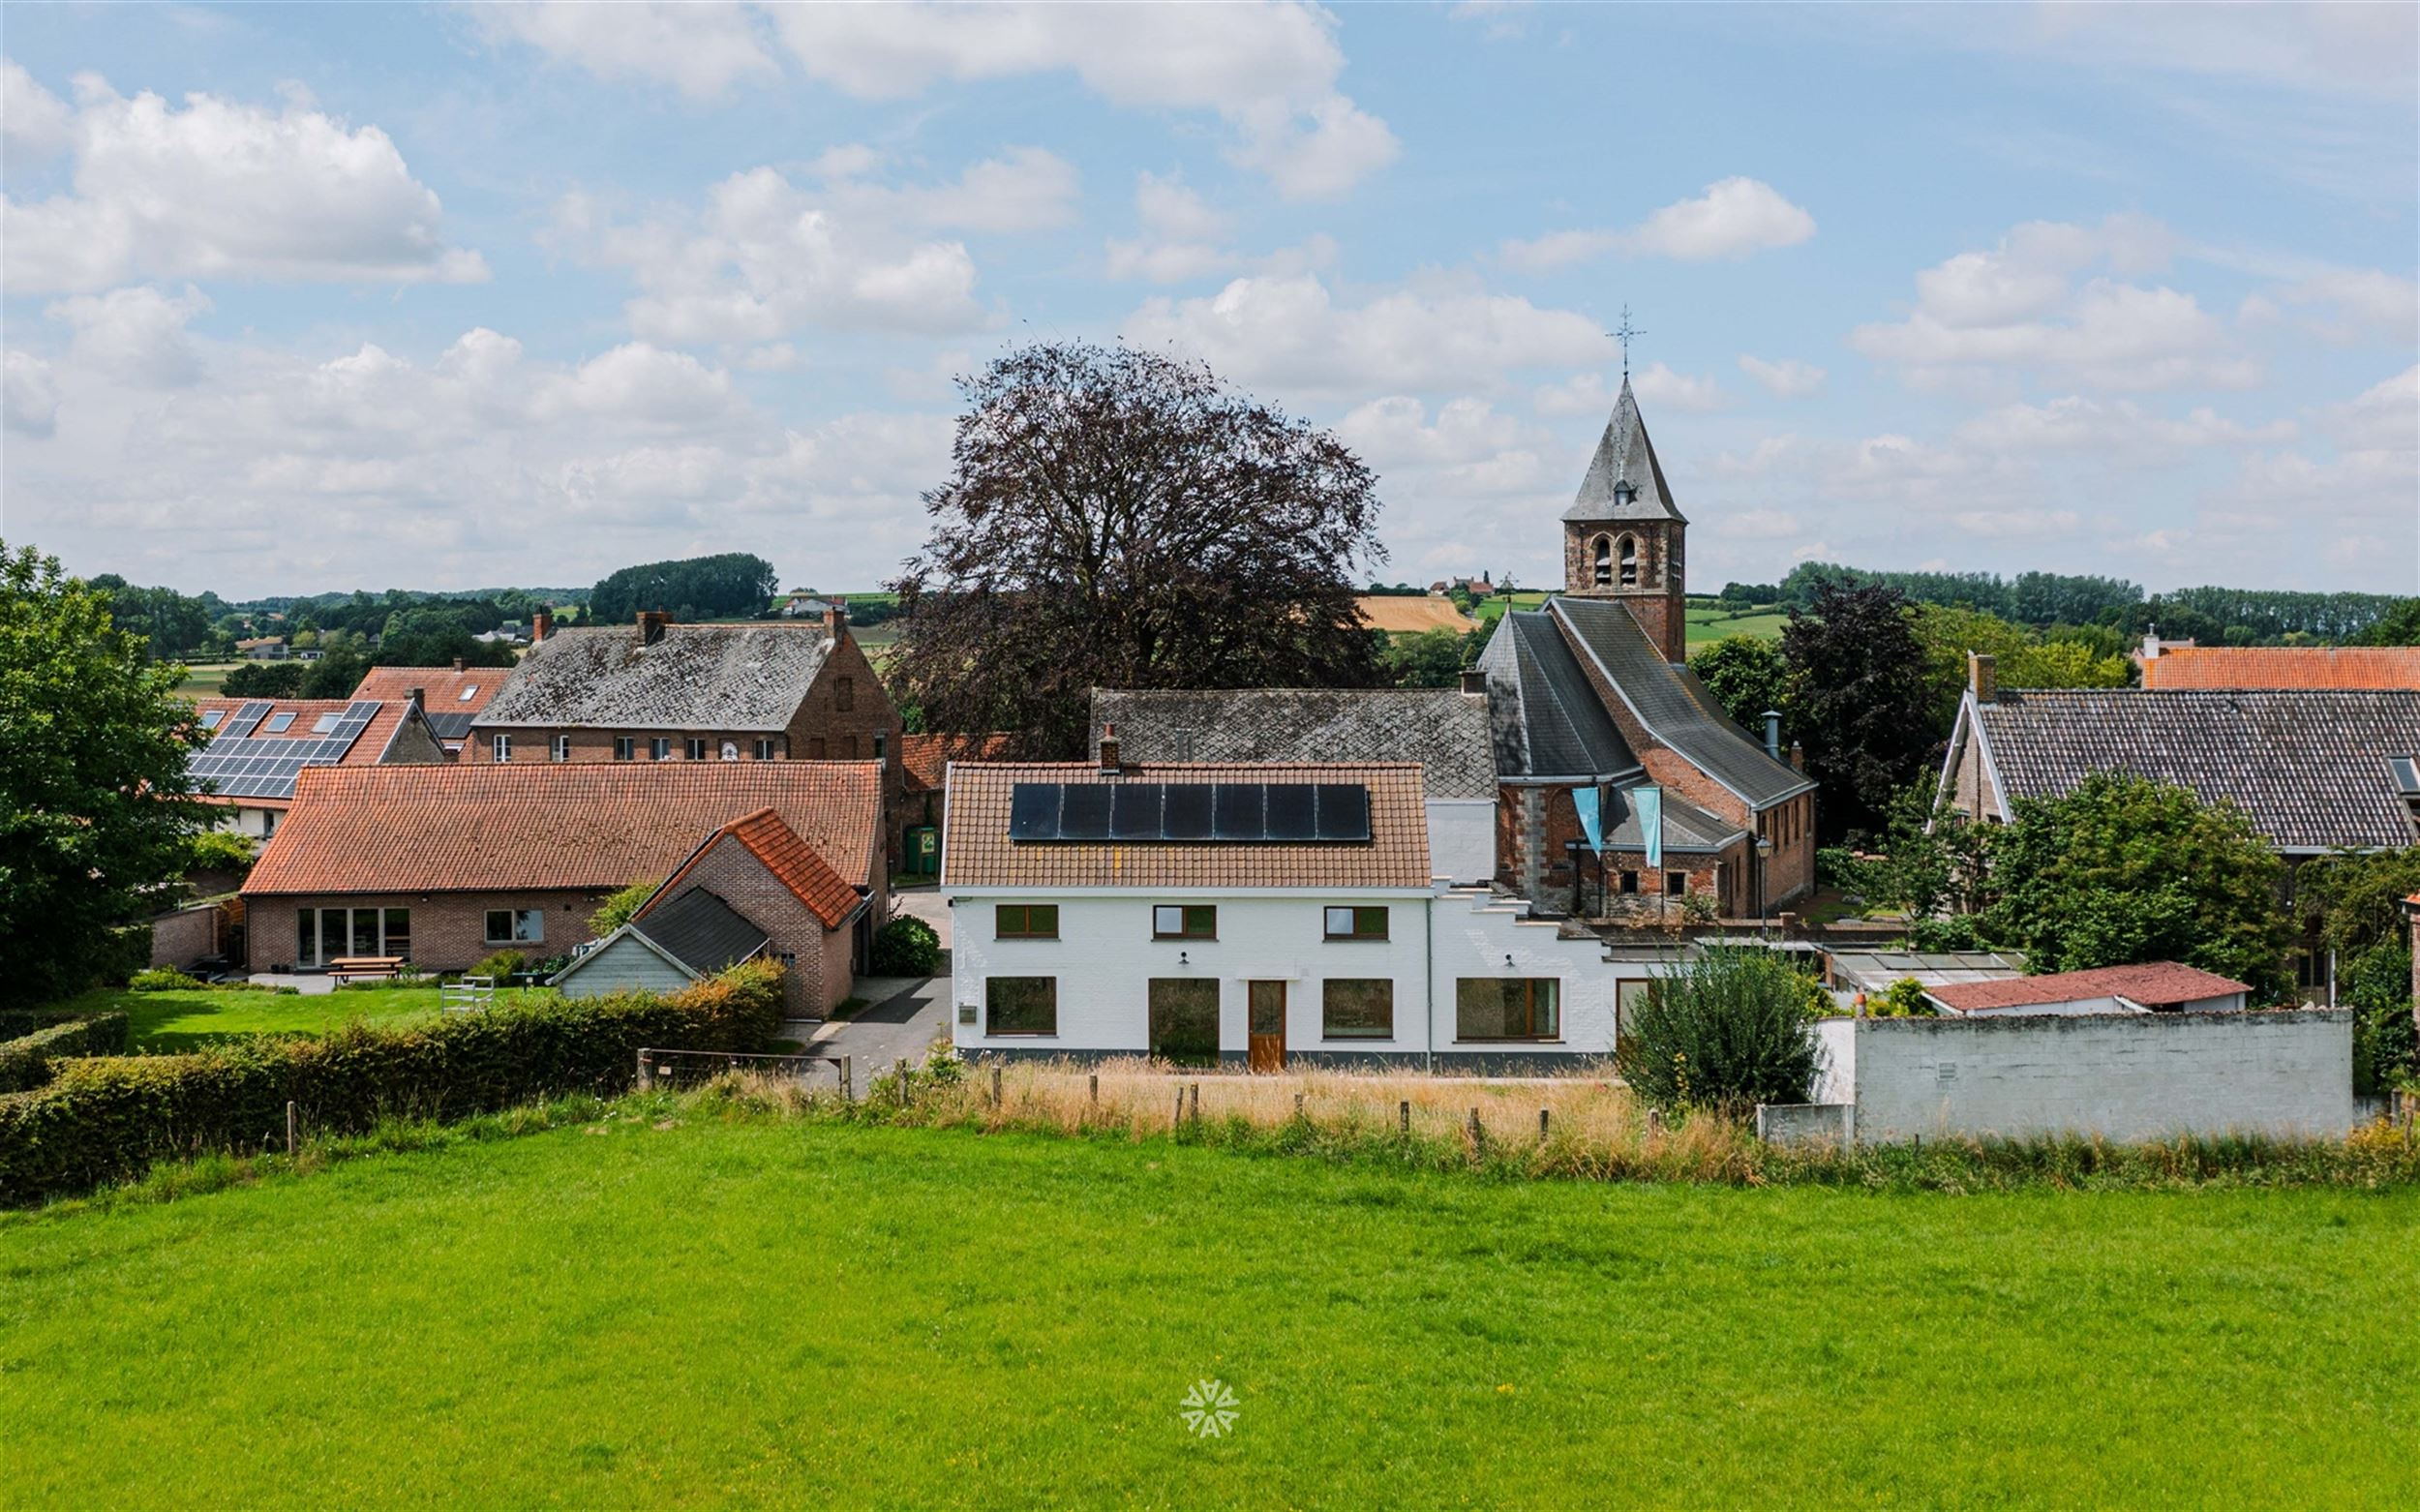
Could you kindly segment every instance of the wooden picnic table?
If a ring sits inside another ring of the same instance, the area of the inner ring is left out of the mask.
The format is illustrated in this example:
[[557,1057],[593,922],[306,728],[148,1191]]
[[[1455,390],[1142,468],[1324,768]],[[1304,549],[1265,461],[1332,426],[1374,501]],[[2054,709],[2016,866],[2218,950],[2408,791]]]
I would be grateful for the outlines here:
[[329,961],[328,975],[340,981],[388,979],[397,975],[407,962],[401,956],[350,956],[333,958]]

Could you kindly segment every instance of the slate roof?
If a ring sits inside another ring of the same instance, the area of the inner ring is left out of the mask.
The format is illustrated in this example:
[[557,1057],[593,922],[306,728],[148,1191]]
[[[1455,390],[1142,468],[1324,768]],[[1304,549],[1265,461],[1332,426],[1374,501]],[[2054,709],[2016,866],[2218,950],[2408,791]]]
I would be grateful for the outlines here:
[[715,845],[726,838],[746,848],[777,880],[812,911],[827,930],[838,927],[855,914],[862,901],[858,890],[806,845],[772,807],[765,807],[722,827],[707,838],[633,917],[646,920],[660,908],[670,908],[680,883]]
[[[1426,889],[1431,880],[1420,768],[1412,764],[1127,765],[1122,779],[1104,778],[1095,763],[958,765],[952,772],[942,887],[1016,887]],[[1357,783],[1370,791],[1371,840],[1357,843],[1229,843],[1134,842],[1014,844],[1008,839],[1013,788],[1019,782],[1098,783],[1118,780],[1174,783]]]
[[2165,1007],[2252,990],[2248,984],[2180,963],[2155,962],[2036,976],[1947,984],[1928,988],[1928,995],[1958,1012],[2050,1005],[2107,997],[2122,997],[2149,1008]]
[[[1562,515],[1566,521],[1664,520],[1686,522],[1671,501],[1670,492],[1643,422],[1626,374],[1613,411],[1573,503]],[[1626,479],[1637,492],[1627,508],[1616,504],[1616,484]]]
[[872,762],[769,762],[765,763],[594,763],[401,765],[308,769],[301,774],[289,814],[260,855],[243,889],[245,895],[574,890],[606,892],[671,873],[696,852],[701,837],[769,808],[851,888],[869,885],[882,816],[881,766]]
[[1419,763],[1428,799],[1494,799],[1497,789],[1487,700],[1448,688],[1337,689],[1302,688],[1180,691],[1093,690],[1090,751],[1097,760],[1104,725],[1115,724],[1123,761],[1146,763],[1234,762]]
[[690,890],[663,906],[649,911],[638,928],[646,937],[702,977],[715,974],[763,951],[771,939],[766,932],[736,912],[718,895],[703,888]]
[[473,724],[474,729],[551,727],[776,733],[787,728],[832,651],[832,642],[819,623],[753,623],[737,625],[669,625],[655,645],[644,645],[635,626],[575,628],[559,631],[529,649]]
[[2192,648],[2169,650],[2141,661],[2142,687],[2162,689],[2223,688],[2232,689],[2420,689],[2420,647],[2344,647]]
[[2001,692],[1995,703],[1966,705],[2008,801],[2061,796],[2097,771],[2138,773],[2191,788],[2206,801],[2229,801],[2242,808],[2272,844],[2289,851],[2406,847],[2420,838],[2409,806],[2397,793],[2387,759],[2420,754],[2420,691],[2098,689]]
[[1611,777],[1641,771],[1641,765],[1614,725],[1551,617],[1543,612],[1509,611],[1476,662],[1488,680],[1493,747],[1497,771],[1504,777]]
[[1761,744],[1700,701],[1689,680],[1668,663],[1626,608],[1618,602],[1558,597],[1548,602],[1546,613],[1559,620],[1647,731],[1752,807],[1765,808],[1815,786],[1803,773],[1767,755]]

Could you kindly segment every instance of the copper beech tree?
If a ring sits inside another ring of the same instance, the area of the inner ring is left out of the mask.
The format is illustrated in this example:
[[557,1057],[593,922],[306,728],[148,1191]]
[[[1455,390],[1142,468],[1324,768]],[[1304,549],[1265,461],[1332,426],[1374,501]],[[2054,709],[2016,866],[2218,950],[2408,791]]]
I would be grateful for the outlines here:
[[930,731],[1012,731],[1031,755],[1079,756],[1086,739],[1089,689],[1367,685],[1378,680],[1375,640],[1355,610],[1354,568],[1380,560],[1374,474],[1336,438],[1223,385],[1204,365],[1129,348],[1058,342],[1023,348],[959,383],[968,408],[956,424],[952,477],[925,496],[932,533],[896,586],[906,622],[888,668],[896,697]]

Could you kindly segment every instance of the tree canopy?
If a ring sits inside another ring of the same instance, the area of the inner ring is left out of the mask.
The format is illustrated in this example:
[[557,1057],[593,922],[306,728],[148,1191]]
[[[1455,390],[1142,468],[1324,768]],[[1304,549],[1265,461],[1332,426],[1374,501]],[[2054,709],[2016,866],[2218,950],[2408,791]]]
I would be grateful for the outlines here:
[[1819,825],[1826,838],[1879,830],[1892,802],[1925,768],[1940,743],[1939,697],[1924,649],[1912,630],[1905,597],[1895,589],[1878,585],[1855,586],[1829,580],[1816,585],[1805,607],[1794,607],[1782,634],[1782,650],[1790,666],[1789,727],[1804,742],[1808,773],[1820,783]]
[[959,384],[968,408],[956,424],[952,476],[925,496],[932,531],[898,582],[905,626],[889,665],[896,698],[919,707],[926,729],[1017,731],[1037,752],[1075,754],[1085,740],[1088,689],[1368,685],[1377,680],[1376,650],[1353,605],[1362,564],[1382,559],[1374,475],[1338,438],[1224,386],[1204,365],[1128,348],[1055,342],[1015,350]]
[[1789,695],[1789,664],[1778,643],[1769,639],[1735,635],[1702,646],[1689,656],[1689,665],[1733,720],[1754,735],[1761,736],[1764,713],[1769,711],[1786,711]]
[[187,757],[206,737],[194,721],[192,705],[175,695],[183,668],[151,660],[143,639],[112,626],[108,595],[63,574],[56,559],[0,546],[0,938],[8,942],[8,970],[0,973],[0,1005],[40,1003],[79,990],[114,962],[112,929],[144,916],[144,891],[180,874],[189,858],[189,832],[208,812],[192,800]]
[[778,576],[770,562],[754,554],[731,553],[647,563],[621,568],[596,584],[589,595],[590,616],[599,621],[627,620],[640,610],[665,610],[682,620],[763,614],[778,588]]

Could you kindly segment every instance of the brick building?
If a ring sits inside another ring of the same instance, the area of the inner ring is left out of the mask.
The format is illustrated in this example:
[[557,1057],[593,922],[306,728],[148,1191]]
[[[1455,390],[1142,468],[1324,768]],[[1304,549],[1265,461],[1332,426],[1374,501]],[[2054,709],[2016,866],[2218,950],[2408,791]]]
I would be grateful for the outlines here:
[[309,767],[443,763],[448,756],[419,706],[408,697],[381,698],[357,696],[351,700],[239,699],[214,698],[196,701],[196,719],[213,738],[188,760],[200,799],[221,812],[217,825],[258,840],[274,835],[291,804],[297,776]]
[[820,621],[681,625],[661,613],[641,612],[632,626],[561,629],[534,643],[471,724],[463,759],[477,764],[824,761],[883,762],[890,862],[896,863],[903,785],[899,773],[900,720],[878,675],[855,640],[843,611],[831,609]]
[[[356,700],[411,701],[416,695],[427,722],[449,755],[459,757],[474,719],[491,702],[512,670],[504,667],[468,667],[460,657],[449,667],[370,667],[351,696]],[[537,617],[542,626],[547,617]]]
[[[401,955],[426,971],[463,971],[498,949],[514,948],[535,960],[563,955],[593,938],[588,921],[603,898],[636,882],[667,880],[666,901],[686,890],[682,877],[725,890],[732,904],[757,907],[764,892],[721,842],[744,832],[741,848],[819,918],[815,931],[764,905],[759,922],[802,966],[803,1001],[822,1001],[839,971],[835,952],[855,968],[887,903],[880,768],[871,762],[766,762],[682,764],[545,763],[311,769],[302,774],[287,822],[261,854],[243,890],[253,968],[317,970],[341,955]],[[842,908],[833,879],[858,901]]]

